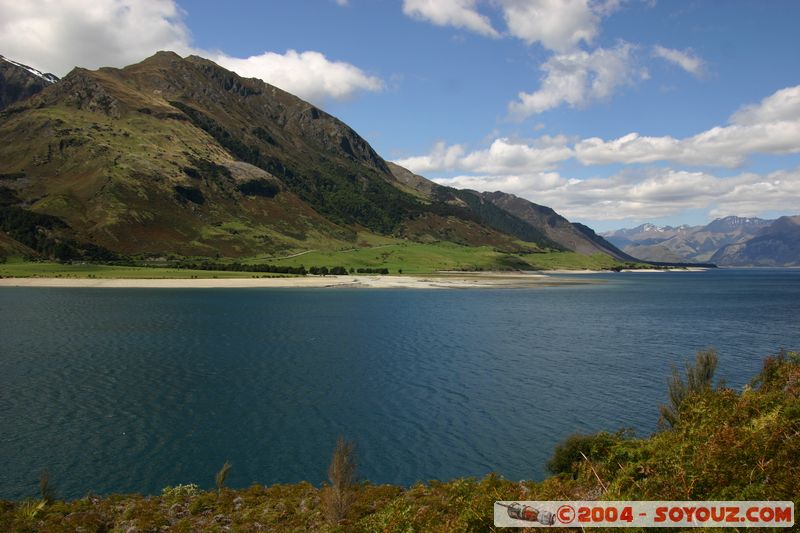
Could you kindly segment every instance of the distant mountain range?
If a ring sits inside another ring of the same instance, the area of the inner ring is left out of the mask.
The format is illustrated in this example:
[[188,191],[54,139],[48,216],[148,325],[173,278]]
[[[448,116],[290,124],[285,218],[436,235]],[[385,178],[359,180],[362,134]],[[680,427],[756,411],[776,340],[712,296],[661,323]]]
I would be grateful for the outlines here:
[[629,254],[646,261],[687,262],[709,262],[724,266],[800,266],[800,216],[784,217],[774,220],[730,216],[715,220],[704,226],[659,227],[652,224],[643,224],[634,228],[602,233],[603,237]]
[[415,242],[446,242],[469,246],[486,246],[510,254],[571,250],[583,255],[604,254],[625,262],[633,259],[585,226],[571,223],[551,209],[502,192],[487,193],[443,187],[381,158],[353,129],[313,105],[260,80],[243,78],[201,57],[162,52],[127,68],[75,69],[61,80],[4,58],[0,85],[5,109],[0,112],[0,253],[46,257],[91,259],[167,255],[217,257],[245,257],[309,249],[347,249],[370,242],[370,235],[400,238]]

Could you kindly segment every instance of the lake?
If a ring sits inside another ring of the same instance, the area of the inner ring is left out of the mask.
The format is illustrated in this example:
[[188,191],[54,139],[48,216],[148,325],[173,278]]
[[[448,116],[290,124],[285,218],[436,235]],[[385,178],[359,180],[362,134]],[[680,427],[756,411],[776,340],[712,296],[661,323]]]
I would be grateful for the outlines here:
[[596,274],[586,276],[606,283],[529,289],[481,290],[226,289],[150,289],[0,288],[0,499],[37,496],[39,471],[47,469],[59,497],[125,492],[159,493],[167,484],[194,483],[211,488],[214,474],[227,459],[232,463],[229,486],[301,481],[322,483],[337,435],[356,441],[360,476],[377,483],[411,484],[417,481],[483,475],[493,470],[510,479],[541,479],[555,444],[572,433],[631,428],[644,437],[657,429],[658,405],[665,401],[669,369],[708,345],[720,351],[719,378],[739,389],[760,369],[762,358],[782,348],[800,349],[800,270],[718,270],[705,272]]

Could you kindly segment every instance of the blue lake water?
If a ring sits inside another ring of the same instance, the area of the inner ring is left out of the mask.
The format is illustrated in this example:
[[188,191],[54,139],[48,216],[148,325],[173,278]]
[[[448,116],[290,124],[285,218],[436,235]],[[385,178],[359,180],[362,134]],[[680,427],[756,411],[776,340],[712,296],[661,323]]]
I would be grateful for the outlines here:
[[374,482],[408,484],[421,480],[483,475],[493,470],[510,479],[541,479],[554,445],[570,433],[633,427],[641,436],[654,432],[670,366],[711,345],[721,352],[719,376],[739,388],[759,370],[763,357],[781,348],[800,349],[800,270],[719,270],[700,273],[604,274],[585,278],[608,280],[603,284],[507,290],[189,289],[80,289],[0,288],[0,499],[36,496],[40,470],[48,469],[60,497],[79,497],[87,493],[133,492],[158,493],[164,486],[194,482],[208,488],[225,460],[232,462],[229,486],[301,481],[322,482],[336,438],[341,434],[358,442],[359,475]]

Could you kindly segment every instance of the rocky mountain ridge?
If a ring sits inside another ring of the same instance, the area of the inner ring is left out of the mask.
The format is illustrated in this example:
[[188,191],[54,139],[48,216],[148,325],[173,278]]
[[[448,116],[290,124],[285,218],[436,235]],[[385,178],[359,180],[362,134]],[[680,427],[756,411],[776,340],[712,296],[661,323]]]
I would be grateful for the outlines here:
[[388,236],[419,242],[448,242],[468,246],[488,246],[507,253],[574,250],[582,254],[601,253],[619,256],[614,247],[584,233],[550,210],[541,218],[524,215],[544,208],[517,198],[512,209],[504,197],[441,187],[385,161],[353,129],[321,109],[261,80],[243,78],[203,58],[162,52],[126,68],[74,69],[66,77],[0,111],[0,244],[6,249],[22,246],[45,256],[78,257],[161,255],[243,257],[313,248],[349,248],[371,235]]
[[19,63],[0,55],[0,111],[17,102],[25,99],[39,92],[48,86],[59,81],[58,77],[49,73],[45,73],[23,64]]
[[659,227],[652,224],[643,224],[633,228],[603,233],[604,237],[627,253],[647,261],[696,262],[709,262],[725,266],[794,266],[800,264],[800,255],[795,251],[794,238],[797,229],[793,221],[798,217],[782,217],[777,220],[767,220],[755,217],[730,216],[713,220],[708,225],[698,226]]

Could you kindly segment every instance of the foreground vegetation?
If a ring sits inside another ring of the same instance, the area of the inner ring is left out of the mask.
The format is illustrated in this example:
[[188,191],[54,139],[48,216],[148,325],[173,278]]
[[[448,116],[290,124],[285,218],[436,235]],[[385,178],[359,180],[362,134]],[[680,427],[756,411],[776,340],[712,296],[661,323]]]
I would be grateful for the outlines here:
[[572,436],[558,446],[548,466],[554,475],[540,482],[513,482],[492,474],[481,480],[467,478],[444,482],[420,483],[409,488],[354,482],[355,454],[351,444],[340,439],[328,472],[330,483],[319,488],[305,482],[290,485],[256,486],[235,490],[224,487],[230,465],[226,463],[215,478],[216,490],[202,491],[195,485],[168,487],[158,496],[127,495],[91,496],[68,502],[55,500],[47,478],[43,478],[39,499],[18,502],[0,501],[0,531],[110,531],[129,532],[162,531],[492,531],[494,500],[793,500],[796,508],[800,505],[800,354],[782,352],[765,360],[762,371],[740,392],[712,382],[717,356],[708,350],[669,379],[670,405],[661,407],[662,430],[647,438],[637,438],[626,431]]

